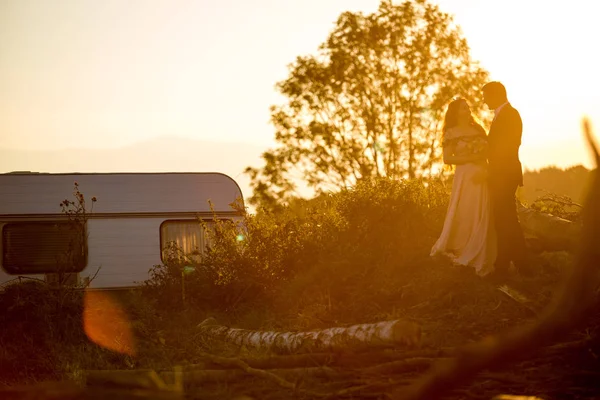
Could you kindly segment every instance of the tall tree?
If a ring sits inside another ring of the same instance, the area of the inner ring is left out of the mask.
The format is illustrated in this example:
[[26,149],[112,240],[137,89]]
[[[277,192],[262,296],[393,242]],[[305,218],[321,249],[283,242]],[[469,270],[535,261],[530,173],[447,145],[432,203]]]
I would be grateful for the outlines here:
[[276,147],[262,154],[265,164],[262,168],[247,168],[254,194],[250,201],[258,205],[269,206],[288,199],[294,192],[298,179],[317,192],[342,188],[369,177],[413,178],[430,173],[440,160],[441,152],[439,141],[442,120],[446,105],[455,96],[466,97],[475,112],[481,111],[480,89],[488,77],[487,72],[471,59],[467,42],[451,16],[426,0],[407,0],[399,4],[383,0],[377,11],[371,14],[348,12],[341,14],[333,30],[315,55],[301,56],[291,65],[289,78],[277,84],[277,88],[287,99],[286,104],[271,106],[271,119],[275,129]]

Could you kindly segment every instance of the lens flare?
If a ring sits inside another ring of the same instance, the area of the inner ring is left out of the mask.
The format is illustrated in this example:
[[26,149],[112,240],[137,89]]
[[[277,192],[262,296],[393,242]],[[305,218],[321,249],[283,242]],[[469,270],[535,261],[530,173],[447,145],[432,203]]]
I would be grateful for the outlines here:
[[86,291],[84,297],[84,309],[83,318],[84,330],[89,339],[98,345],[113,351],[133,356],[135,353],[134,349],[133,336],[130,323],[127,315],[120,304],[108,292],[92,291]]

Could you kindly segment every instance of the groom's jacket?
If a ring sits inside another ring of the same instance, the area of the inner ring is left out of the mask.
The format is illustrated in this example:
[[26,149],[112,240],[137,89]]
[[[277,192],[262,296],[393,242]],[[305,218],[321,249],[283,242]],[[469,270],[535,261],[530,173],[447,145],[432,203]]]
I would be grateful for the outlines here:
[[519,112],[508,103],[499,112],[492,124],[488,136],[488,158],[489,178],[491,184],[501,185],[505,184],[523,186],[523,180],[522,167],[519,158],[519,148],[521,144],[522,130],[522,121]]

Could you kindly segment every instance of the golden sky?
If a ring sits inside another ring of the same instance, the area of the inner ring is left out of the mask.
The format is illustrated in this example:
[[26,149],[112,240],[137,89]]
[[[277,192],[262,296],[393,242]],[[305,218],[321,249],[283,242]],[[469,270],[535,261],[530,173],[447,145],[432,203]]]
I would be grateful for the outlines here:
[[[378,8],[379,0],[195,0],[0,0],[0,148],[38,150],[73,148],[113,148],[170,135],[200,140],[249,143],[267,148],[273,144],[273,130],[269,124],[269,106],[280,101],[273,85],[287,76],[287,65],[299,55],[313,53],[326,37],[340,13],[347,10],[371,12]],[[589,157],[581,139],[580,118],[587,113],[600,128],[600,80],[595,62],[597,50],[595,20],[600,10],[600,4],[590,0],[553,1],[531,0],[438,0],[443,10],[454,14],[472,49],[472,53],[495,78],[505,83],[511,103],[519,109],[525,123],[521,158],[525,167],[536,168],[550,164],[563,166],[581,163],[590,166]],[[4,170],[23,169],[5,165]],[[44,170],[56,172],[50,164]]]

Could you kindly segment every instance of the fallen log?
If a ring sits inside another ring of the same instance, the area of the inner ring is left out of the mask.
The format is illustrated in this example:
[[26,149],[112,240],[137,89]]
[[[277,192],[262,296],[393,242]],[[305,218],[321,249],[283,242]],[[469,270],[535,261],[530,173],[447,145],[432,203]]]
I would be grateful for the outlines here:
[[408,358],[408,359],[389,362],[373,366],[363,369],[362,374],[367,375],[399,374],[411,371],[417,371],[425,369],[431,366],[432,363],[444,359],[436,358],[438,359],[430,358]]
[[251,349],[276,353],[307,353],[329,351],[339,351],[351,349],[372,348],[398,346],[415,346],[419,344],[421,335],[420,326],[412,322],[400,320],[386,321],[374,323],[299,332],[288,332],[260,331],[232,328],[219,325],[214,318],[209,318],[197,326],[200,333],[209,337]]
[[[338,380],[350,374],[347,372],[341,371],[326,367],[294,368],[284,369],[266,369],[264,370],[244,367],[239,369],[230,369],[186,370],[182,371],[182,377],[185,385],[220,382],[220,383],[233,382],[239,382],[240,379],[254,376],[255,377],[271,380],[279,384],[279,382],[272,379],[272,375],[292,381],[308,378],[319,378],[327,380]],[[166,370],[157,372],[159,376],[166,381],[172,381],[176,375],[173,371]]]
[[579,242],[582,228],[580,224],[526,207],[519,203],[518,208],[518,214],[520,223],[527,240],[535,250],[544,251],[574,251]]
[[[358,392],[380,386],[388,387],[392,382],[388,377],[381,382],[377,382],[380,375],[401,372],[416,372],[432,364],[432,359],[417,358],[407,359],[364,369],[340,368],[335,369],[327,366],[304,368],[270,369],[258,369],[252,367],[240,359],[217,356],[203,353],[202,357],[214,363],[230,369],[214,369],[210,370],[192,369],[185,367],[182,371],[182,379],[186,385],[199,385],[216,382],[221,383],[235,382],[239,383],[242,379],[251,377],[265,379],[283,388],[314,397],[325,397],[329,398]],[[313,390],[315,382],[311,381],[311,390],[303,384],[308,379],[316,379],[334,384],[339,387],[333,391],[322,388],[317,391]],[[160,371],[158,375],[166,381],[173,380],[173,371]],[[393,384],[400,384],[399,380]]]
[[[429,359],[449,357],[455,355],[455,350],[450,348],[444,349],[425,349],[420,349],[400,351],[393,349],[372,350],[358,353],[354,352],[315,353],[280,355],[252,356],[240,357],[239,359],[251,367],[261,369],[286,369],[307,368],[327,366],[332,367],[339,367],[348,369],[365,367],[410,359],[425,358]],[[183,370],[187,371],[198,370],[211,370],[226,369],[230,367],[214,362],[209,359],[202,359],[198,363],[182,365]]]
[[[240,357],[240,359],[251,367],[261,369],[275,369],[298,368],[305,368],[318,367],[339,364],[340,355],[333,353],[309,353],[305,354],[277,355],[272,356]],[[185,371],[197,370],[224,369],[228,367],[208,359],[196,364],[190,364],[183,366]]]

